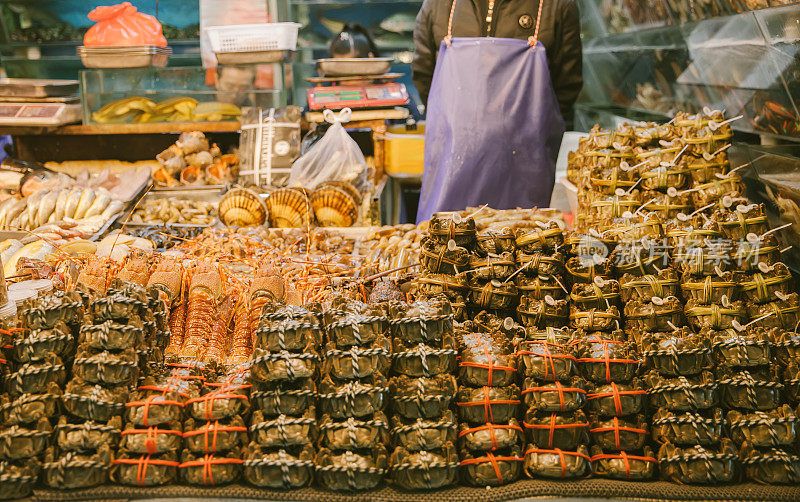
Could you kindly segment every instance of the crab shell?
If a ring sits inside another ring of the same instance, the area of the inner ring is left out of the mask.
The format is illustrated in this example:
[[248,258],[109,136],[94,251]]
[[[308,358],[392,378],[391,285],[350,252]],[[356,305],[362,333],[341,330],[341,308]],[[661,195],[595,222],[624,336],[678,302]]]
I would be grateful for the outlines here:
[[137,454],[125,451],[121,451],[112,468],[110,476],[115,483],[134,486],[156,486],[173,483],[177,479],[178,467],[178,457],[176,452],[172,451],[157,455],[145,454]]
[[565,452],[557,452],[546,449],[542,450],[533,445],[526,452],[523,467],[527,475],[534,478],[539,477],[562,479],[583,477],[589,474],[591,470],[591,463],[587,456],[589,452],[585,445],[581,445],[576,449]]
[[267,221],[267,207],[260,196],[249,189],[241,188],[234,188],[226,193],[219,204],[218,213],[221,220],[225,225],[238,227],[259,226],[263,224]]
[[441,418],[429,420],[418,419],[414,420],[408,420],[396,416],[391,433],[394,445],[403,445],[408,451],[431,450],[439,449],[449,442],[455,443],[457,435],[455,416],[451,410],[447,410]]
[[725,431],[725,418],[721,409],[717,408],[705,414],[673,412],[661,407],[652,417],[652,439],[659,444],[670,443],[681,446],[701,445],[710,446],[718,444]]
[[250,396],[255,408],[261,410],[266,415],[300,415],[316,402],[316,388],[312,379],[303,379],[291,382],[284,382],[255,389]]
[[390,457],[389,468],[392,481],[401,488],[408,490],[428,490],[441,488],[455,483],[458,470],[458,455],[452,443],[447,443],[440,449],[433,451],[421,451],[411,452],[402,447],[397,447]]
[[330,227],[349,227],[356,221],[358,213],[358,206],[354,197],[345,190],[336,186],[328,185],[317,188],[310,197],[310,203],[316,218],[321,226]]
[[349,451],[343,452],[332,452],[325,448],[320,449],[316,456],[315,461],[317,469],[317,480],[328,489],[342,491],[365,490],[375,488],[382,480],[386,471],[387,463],[387,455],[384,447],[376,444],[371,452],[357,453]]
[[296,188],[284,188],[273,191],[267,198],[266,203],[270,218],[270,226],[281,228],[299,228],[308,225],[310,218],[310,202],[304,190]]
[[106,482],[113,459],[113,455],[108,444],[104,444],[96,453],[88,454],[82,454],[74,452],[69,452],[56,458],[54,450],[48,450],[42,463],[43,475],[42,480],[46,486],[56,489],[69,489],[86,488],[99,485]]
[[62,415],[55,429],[54,439],[56,445],[62,451],[84,451],[97,450],[104,444],[118,444],[122,422],[120,417],[114,417],[107,423],[99,423],[91,421],[86,421],[80,424],[69,424],[66,416]]
[[314,449],[309,444],[298,451],[281,449],[277,451],[252,443],[244,451],[244,477],[247,482],[257,487],[279,489],[300,488],[308,485],[314,479]]

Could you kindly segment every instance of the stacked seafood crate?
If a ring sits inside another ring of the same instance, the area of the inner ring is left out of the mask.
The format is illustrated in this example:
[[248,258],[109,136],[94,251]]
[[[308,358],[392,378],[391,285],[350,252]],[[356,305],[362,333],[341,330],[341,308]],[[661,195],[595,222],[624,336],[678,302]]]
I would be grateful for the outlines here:
[[389,332],[389,318],[381,305],[370,305],[341,297],[333,300],[329,309],[322,315],[328,339],[325,348],[324,375],[319,385],[320,427],[321,434],[320,447],[315,459],[317,480],[321,485],[331,490],[348,491],[372,489],[379,485],[387,472],[388,464],[386,445],[388,438],[388,421],[384,413],[388,389],[385,374],[389,367],[390,342],[386,336]]
[[457,426],[452,409],[454,395],[457,387],[454,373],[456,366],[456,355],[451,306],[447,300],[440,298],[410,304],[395,302],[388,304],[392,338],[392,371],[394,375],[389,382],[391,401],[391,436],[393,449],[390,459],[389,470],[392,481],[398,487],[409,490],[430,490],[448,486],[456,483],[459,459],[455,443]]
[[314,446],[317,430],[314,377],[319,374],[319,351],[322,344],[322,331],[319,306],[297,307],[277,305],[267,300],[260,315],[260,323],[255,331],[253,360],[250,371],[257,388],[252,394],[254,406],[249,429],[251,441],[245,452],[244,475],[248,482],[260,487],[284,489],[307,486],[313,478],[315,450]]
[[[68,373],[66,362],[74,356],[75,338],[84,314],[83,298],[75,292],[51,295],[26,301],[19,313],[19,326],[2,332],[3,342],[9,362],[4,359],[3,364],[8,393],[0,396],[0,419],[4,428],[0,433],[1,475],[9,480],[7,497],[24,497],[29,495],[38,478],[43,459],[50,468],[56,461],[57,452],[50,446],[60,400]],[[70,456],[85,442],[72,440],[81,433],[81,426],[62,416],[55,427],[55,436],[61,453]],[[102,428],[101,433],[118,434],[120,425],[118,420],[104,423],[87,423],[86,432]],[[52,473],[53,469],[47,469],[47,482],[58,482]]]

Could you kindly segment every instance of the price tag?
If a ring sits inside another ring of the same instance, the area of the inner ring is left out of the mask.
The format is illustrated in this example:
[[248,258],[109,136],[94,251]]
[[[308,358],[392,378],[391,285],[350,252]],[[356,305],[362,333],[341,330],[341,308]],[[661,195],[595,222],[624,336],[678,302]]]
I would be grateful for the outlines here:
[[452,217],[452,221],[457,224],[459,224],[463,222],[461,215],[458,213],[454,213]]
[[705,115],[710,117],[711,116],[714,114],[714,110],[707,106],[704,106],[702,110],[704,114]]
[[760,237],[754,233],[752,232],[751,232],[746,235],[746,240],[749,242],[753,244],[757,243],[760,241]]
[[763,273],[768,273],[772,271],[775,268],[769,265],[764,262],[759,262],[758,266],[759,270]]
[[684,213],[678,213],[677,215],[677,219],[683,222],[689,221],[690,219],[690,217]]
[[495,279],[491,281],[491,285],[495,288],[501,288],[502,286],[502,284],[499,280]]
[[594,282],[597,286],[602,288],[606,283],[606,282],[603,278],[598,276],[594,278]]
[[454,240],[450,239],[447,244],[447,247],[449,251],[454,251],[456,248],[456,243]]
[[708,127],[711,131],[715,131],[719,128],[719,124],[713,120],[710,120],[708,123]]
[[510,317],[506,317],[503,322],[503,326],[506,331],[507,331],[511,330],[514,326],[515,325],[514,320]]
[[665,302],[665,300],[659,297],[652,297],[651,302],[652,300],[652,303],[658,306],[663,306]]
[[624,171],[630,171],[632,170],[632,166],[627,162],[625,161],[621,161],[620,166],[620,168]]
[[623,196],[627,193],[621,188],[617,188],[615,191],[615,195],[619,197],[622,196]]
[[677,197],[678,193],[677,189],[674,187],[669,187],[667,190],[667,195],[672,198]]
[[556,305],[556,301],[555,300],[552,296],[548,295],[546,295],[544,300],[545,300],[546,303],[551,306],[555,306]]

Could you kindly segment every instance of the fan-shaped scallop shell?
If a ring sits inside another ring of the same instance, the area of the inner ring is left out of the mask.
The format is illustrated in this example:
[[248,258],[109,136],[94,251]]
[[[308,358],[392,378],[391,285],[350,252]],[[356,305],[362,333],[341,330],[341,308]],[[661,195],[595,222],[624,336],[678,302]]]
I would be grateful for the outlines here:
[[265,204],[259,195],[249,189],[241,188],[234,188],[227,192],[220,202],[218,210],[220,219],[225,225],[230,226],[244,227],[249,226],[258,226],[264,224],[267,219],[267,209]]
[[318,185],[316,189],[317,191],[324,187],[330,186],[344,190],[346,192],[352,196],[356,204],[356,205],[360,205],[362,201],[362,196],[359,190],[352,184],[348,182],[344,181],[327,181]]
[[270,216],[270,222],[272,227],[289,228],[296,228],[305,226],[309,223],[310,215],[310,205],[308,197],[304,190],[293,188],[283,188],[274,191],[269,196],[266,201]]
[[326,185],[319,188],[311,195],[311,205],[313,209],[317,220],[321,226],[334,227],[350,227],[356,220],[358,212],[358,207],[353,196],[344,189],[331,185]]

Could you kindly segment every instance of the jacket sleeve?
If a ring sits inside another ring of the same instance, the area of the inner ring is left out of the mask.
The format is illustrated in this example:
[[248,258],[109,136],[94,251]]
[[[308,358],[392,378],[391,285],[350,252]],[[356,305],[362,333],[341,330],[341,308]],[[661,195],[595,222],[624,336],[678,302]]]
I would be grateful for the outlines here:
[[561,111],[569,130],[573,122],[574,104],[583,86],[582,71],[582,50],[580,32],[580,23],[579,12],[575,0],[566,0],[561,10],[562,29],[558,59],[552,80]]
[[430,90],[435,64],[437,45],[434,39],[431,12],[438,0],[425,0],[417,16],[414,34],[414,41],[415,49],[412,67],[412,80],[420,95],[423,104],[427,105],[427,101]]

